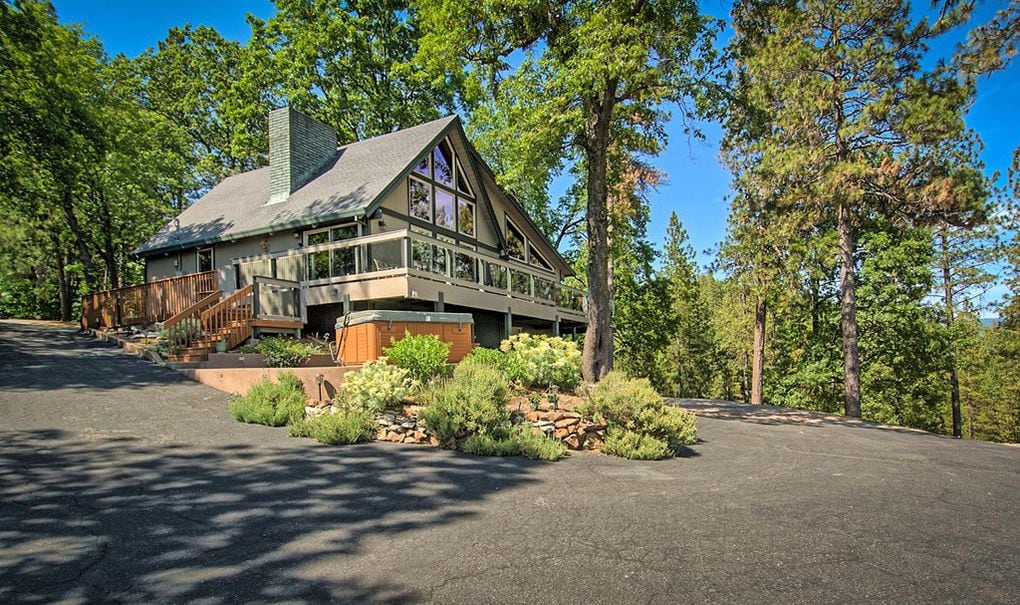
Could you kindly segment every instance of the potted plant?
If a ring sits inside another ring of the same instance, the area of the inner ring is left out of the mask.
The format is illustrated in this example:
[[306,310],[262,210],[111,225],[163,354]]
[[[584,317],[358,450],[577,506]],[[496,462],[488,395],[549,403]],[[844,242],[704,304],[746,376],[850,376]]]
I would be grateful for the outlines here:
[[218,340],[215,344],[215,349],[216,353],[227,353],[227,341],[225,336]]

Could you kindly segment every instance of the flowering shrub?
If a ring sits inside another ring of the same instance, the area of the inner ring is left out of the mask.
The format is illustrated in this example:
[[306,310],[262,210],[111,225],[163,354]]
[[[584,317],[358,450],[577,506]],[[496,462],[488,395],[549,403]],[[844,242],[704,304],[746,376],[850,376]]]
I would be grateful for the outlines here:
[[500,349],[513,358],[515,363],[519,363],[526,386],[545,387],[553,384],[565,390],[571,390],[580,382],[581,354],[574,342],[558,337],[522,333],[511,337],[501,343]]
[[359,371],[344,375],[343,390],[347,400],[352,404],[376,412],[383,411],[387,406],[399,403],[408,392],[409,388],[408,370],[389,364],[384,356],[377,360],[366,362]]
[[528,382],[523,365],[517,355],[511,355],[499,350],[477,347],[470,352],[460,363],[460,365],[470,365],[474,364],[492,367],[500,371],[510,384],[524,384]]
[[445,370],[451,344],[442,341],[439,337],[433,334],[412,335],[406,331],[403,339],[394,342],[392,346],[383,350],[388,359],[397,366],[408,371],[410,379],[417,385],[425,385],[433,379],[441,375]]

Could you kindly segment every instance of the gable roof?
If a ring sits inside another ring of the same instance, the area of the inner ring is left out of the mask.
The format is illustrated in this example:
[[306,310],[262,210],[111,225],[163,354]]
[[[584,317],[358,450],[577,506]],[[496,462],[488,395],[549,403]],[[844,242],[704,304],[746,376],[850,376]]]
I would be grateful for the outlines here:
[[435,144],[460,119],[456,116],[449,116],[416,126],[342,146],[333,159],[321,168],[318,174],[282,202],[269,204],[269,166],[226,178],[156,233],[134,252],[142,256],[220,241],[231,240],[337,220],[361,215],[395,183],[413,164],[423,150]]

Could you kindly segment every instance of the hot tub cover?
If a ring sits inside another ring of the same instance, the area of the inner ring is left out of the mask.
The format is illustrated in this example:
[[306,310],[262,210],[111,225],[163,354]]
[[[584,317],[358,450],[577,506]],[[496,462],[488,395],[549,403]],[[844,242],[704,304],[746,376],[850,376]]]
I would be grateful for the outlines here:
[[339,329],[368,322],[413,322],[436,323],[473,324],[473,315],[468,313],[431,312],[392,310],[370,310],[350,313],[346,316],[337,317],[335,328]]

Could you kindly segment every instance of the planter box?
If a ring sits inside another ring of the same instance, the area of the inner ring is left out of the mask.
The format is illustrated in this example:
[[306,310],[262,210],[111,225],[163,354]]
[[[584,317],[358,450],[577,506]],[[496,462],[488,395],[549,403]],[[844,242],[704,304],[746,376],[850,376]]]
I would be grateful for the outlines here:
[[[266,356],[261,354],[227,353],[212,353],[202,367],[213,369],[242,368],[266,368]],[[314,354],[309,357],[301,367],[332,367],[336,366],[329,354]]]

